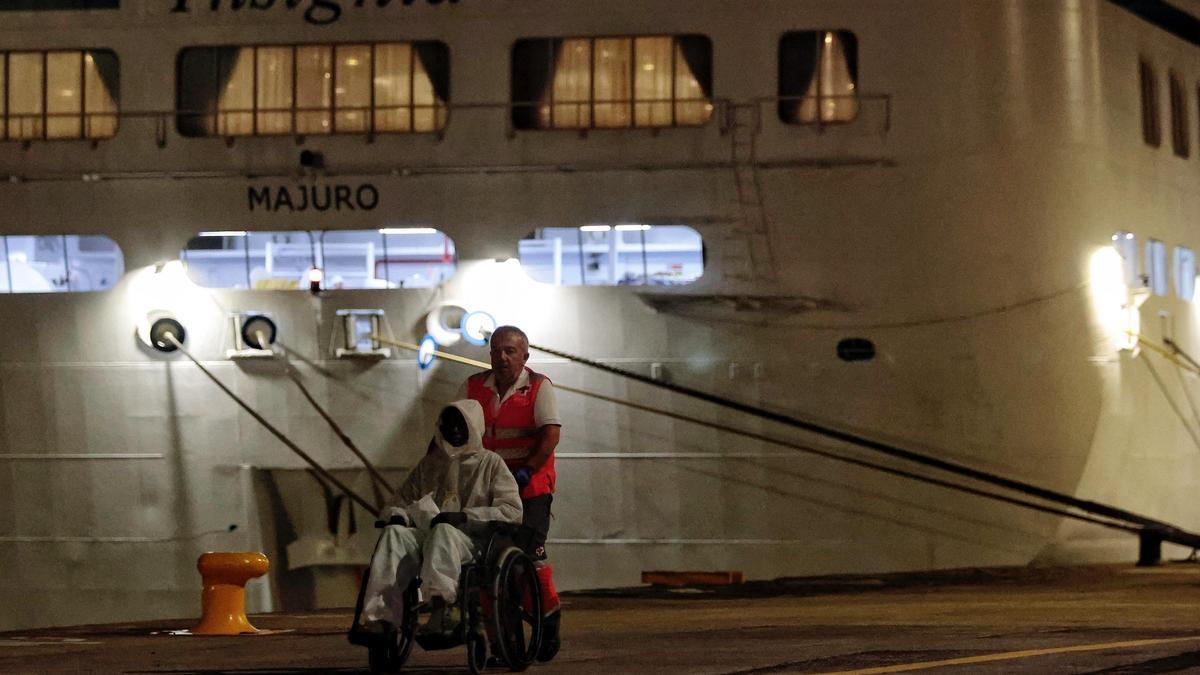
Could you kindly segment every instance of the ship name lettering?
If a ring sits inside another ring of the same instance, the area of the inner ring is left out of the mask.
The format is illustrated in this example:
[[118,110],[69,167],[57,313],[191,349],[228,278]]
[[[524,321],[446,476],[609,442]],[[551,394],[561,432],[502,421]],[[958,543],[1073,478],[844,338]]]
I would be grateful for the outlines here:
[[[361,8],[370,3],[379,8],[384,8],[391,4],[394,0],[308,0],[302,16],[305,21],[314,25],[328,25],[336,22],[343,16],[343,6],[351,6],[355,8]],[[233,12],[246,8],[260,10],[269,10],[278,5],[292,11],[303,4],[304,0],[230,0],[226,3],[222,0],[209,0],[208,4],[211,12],[218,12],[225,6]],[[190,13],[193,0],[176,0],[170,13]],[[419,0],[398,0],[398,4],[405,6],[413,5]],[[441,4],[444,0],[424,0],[427,4],[434,5]],[[203,4],[203,0],[197,0],[196,5]],[[448,0],[449,3],[455,3],[459,0]]]
[[379,204],[379,190],[372,184],[366,183],[356,186],[344,184],[330,185],[311,185],[288,188],[288,186],[249,186],[247,190],[248,207],[251,212],[262,210],[274,212],[334,211],[374,210]]

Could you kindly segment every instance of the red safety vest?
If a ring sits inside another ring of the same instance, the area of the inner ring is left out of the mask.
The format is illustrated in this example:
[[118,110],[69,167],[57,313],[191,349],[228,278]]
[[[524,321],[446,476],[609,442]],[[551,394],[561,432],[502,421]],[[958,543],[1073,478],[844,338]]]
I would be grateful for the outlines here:
[[[543,382],[549,381],[547,377],[526,368],[528,375],[528,384],[514,392],[501,405],[497,413],[493,413],[491,404],[497,394],[485,384],[492,371],[486,371],[469,377],[467,381],[467,397],[478,401],[483,409],[486,428],[482,439],[484,447],[499,454],[510,468],[524,466],[537,444],[539,428],[536,424],[534,410],[537,395]],[[556,477],[553,452],[543,465],[537,470],[521,493],[522,500],[554,493]]]

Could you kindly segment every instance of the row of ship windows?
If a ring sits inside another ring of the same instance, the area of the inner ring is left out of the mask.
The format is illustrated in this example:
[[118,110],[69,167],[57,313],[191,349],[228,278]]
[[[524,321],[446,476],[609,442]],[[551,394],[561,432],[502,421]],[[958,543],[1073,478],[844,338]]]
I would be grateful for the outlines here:
[[[204,232],[190,240],[180,255],[191,281],[208,288],[272,290],[308,289],[313,269],[319,270],[325,290],[435,287],[449,279],[458,267],[454,241],[434,228],[389,228],[380,230],[253,232],[238,231]],[[704,250],[701,236],[689,226],[626,224],[541,228],[518,244],[521,268],[535,281],[557,285],[678,285],[693,282],[703,274]],[[116,284],[124,274],[124,258],[118,245],[107,237],[75,235],[0,236],[4,256],[0,266],[0,293],[80,292],[106,290]]]
[[[1142,58],[1139,62],[1139,82],[1141,97],[1141,112],[1143,139],[1146,144],[1155,148],[1161,147],[1163,139],[1163,128],[1159,92],[1159,83],[1154,67],[1150,61]],[[1191,148],[1188,98],[1183,78],[1175,68],[1169,68],[1167,72],[1167,85],[1170,120],[1171,145],[1174,155],[1183,158],[1190,157]],[[1200,83],[1195,90],[1197,103],[1200,104]]]
[[[346,133],[437,133],[448,123],[451,85],[449,48],[441,41],[353,44],[307,44],[200,47],[182,49],[177,62],[176,126],[184,136],[300,135]],[[714,96],[711,40],[702,34],[519,39],[511,52],[511,122],[515,129],[583,129],[683,127],[704,125],[712,117]],[[0,140],[99,139],[115,136],[119,114],[120,72],[116,55],[109,50],[0,51]],[[859,112],[856,37],[849,31],[816,30],[785,33],[779,42],[778,115],[787,124],[832,124],[852,122]]]
[[1195,253],[1191,248],[1175,245],[1169,266],[1166,245],[1160,240],[1148,239],[1140,252],[1137,239],[1133,233],[1121,231],[1112,235],[1113,246],[1122,257],[1125,283],[1131,288],[1149,288],[1155,295],[1166,296],[1173,289],[1176,296],[1183,300],[1190,301],[1194,299],[1197,267]]

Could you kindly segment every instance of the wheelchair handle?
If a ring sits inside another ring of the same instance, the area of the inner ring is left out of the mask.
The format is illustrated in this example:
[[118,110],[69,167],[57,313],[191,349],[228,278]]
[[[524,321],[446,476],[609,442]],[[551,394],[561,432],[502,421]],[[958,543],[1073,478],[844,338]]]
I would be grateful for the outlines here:
[[387,526],[392,525],[409,526],[407,521],[402,515],[393,515],[387,521],[381,520],[374,520],[374,527],[377,529],[382,529]]

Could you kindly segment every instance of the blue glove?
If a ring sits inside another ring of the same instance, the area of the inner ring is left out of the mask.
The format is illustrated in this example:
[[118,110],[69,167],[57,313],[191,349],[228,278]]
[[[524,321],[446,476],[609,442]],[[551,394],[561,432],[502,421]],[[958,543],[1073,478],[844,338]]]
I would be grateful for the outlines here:
[[534,473],[531,468],[522,466],[511,470],[520,490],[524,489],[530,481]]

